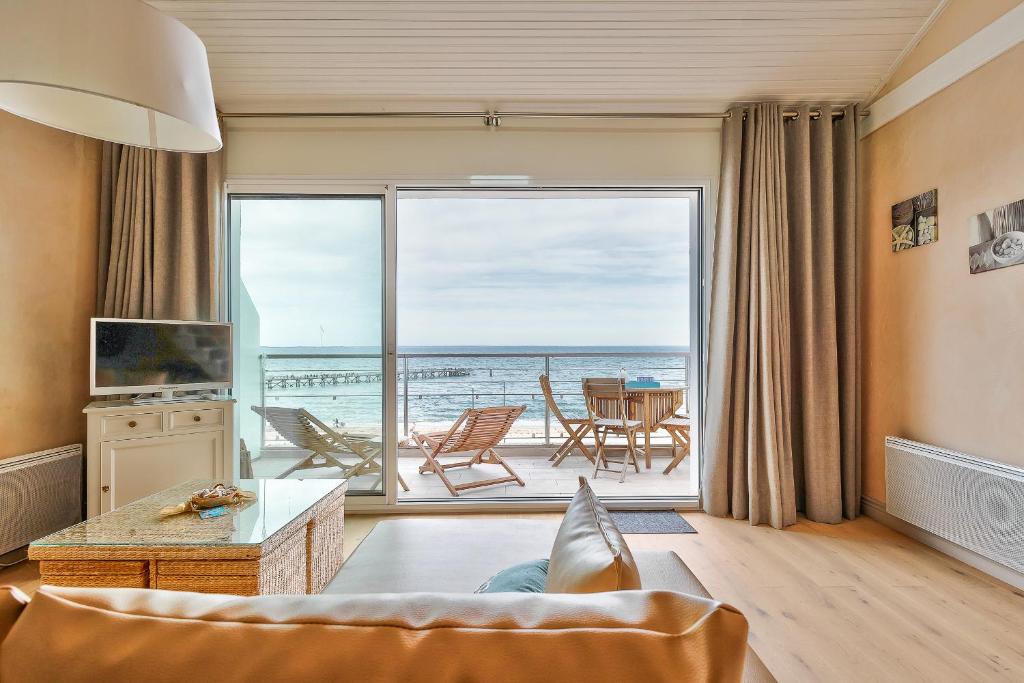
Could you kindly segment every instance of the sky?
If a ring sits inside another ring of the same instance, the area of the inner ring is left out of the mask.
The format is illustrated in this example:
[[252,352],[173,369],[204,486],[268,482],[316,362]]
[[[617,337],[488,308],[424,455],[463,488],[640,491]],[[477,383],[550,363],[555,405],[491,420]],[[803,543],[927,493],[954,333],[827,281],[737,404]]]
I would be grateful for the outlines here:
[[382,293],[382,202],[376,198],[340,199],[241,199],[235,206],[240,206],[240,269],[242,280],[260,316],[260,343],[264,346],[379,346],[381,337]]
[[[580,346],[689,345],[689,207],[687,198],[541,195],[529,198],[428,196],[420,194],[398,197],[397,338],[399,346]],[[246,200],[241,213],[241,274],[261,317],[262,346],[372,346],[379,345],[381,309],[381,204],[373,199]]]

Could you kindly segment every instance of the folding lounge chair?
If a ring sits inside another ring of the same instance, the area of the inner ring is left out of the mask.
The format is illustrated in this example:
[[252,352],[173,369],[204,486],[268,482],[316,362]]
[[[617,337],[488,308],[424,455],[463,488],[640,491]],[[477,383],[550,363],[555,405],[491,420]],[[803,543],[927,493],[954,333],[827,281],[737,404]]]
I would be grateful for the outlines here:
[[[340,469],[344,478],[352,478],[360,475],[382,473],[379,461],[382,446],[369,437],[337,432],[304,409],[251,406],[252,410],[261,416],[284,438],[298,448],[309,451],[309,455],[277,476],[284,479],[295,471],[325,467],[336,467]],[[359,459],[355,464],[347,464],[342,461],[342,457]],[[409,490],[399,473],[398,480],[405,491]]]
[[[425,434],[413,431],[410,437],[423,453],[427,461],[419,468],[420,474],[435,472],[452,495],[457,497],[462,490],[510,482],[525,486],[524,482],[498,454],[494,449],[506,435],[515,421],[528,408],[524,405],[512,407],[497,407],[466,409],[447,432],[441,432]],[[466,467],[483,463],[500,465],[508,472],[508,476],[484,480],[453,484],[445,473],[448,469]],[[439,457],[464,452],[475,453],[467,460],[445,464],[438,462]]]
[[591,430],[591,423],[589,418],[567,418],[561,411],[554,398],[548,375],[541,374],[539,380],[548,408],[565,430],[568,436],[565,440],[549,459],[553,461],[552,467],[556,467],[577,448],[581,451],[584,456],[593,464],[595,458],[582,440]]

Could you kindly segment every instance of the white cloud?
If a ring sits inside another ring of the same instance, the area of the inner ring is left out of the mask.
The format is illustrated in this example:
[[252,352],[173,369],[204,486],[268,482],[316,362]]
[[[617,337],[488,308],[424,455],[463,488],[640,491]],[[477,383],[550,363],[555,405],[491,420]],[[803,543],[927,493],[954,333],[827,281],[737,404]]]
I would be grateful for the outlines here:
[[681,198],[623,198],[408,198],[399,200],[398,271],[398,345],[685,345],[689,343],[688,200]]
[[[398,345],[685,345],[689,343],[689,208],[687,199],[626,197],[466,198],[400,198],[398,209]],[[373,346],[379,343],[381,310],[381,204],[372,199],[245,200],[241,216],[241,274],[261,316],[261,343],[276,346],[320,345],[322,324],[327,345]]]
[[375,199],[243,199],[234,205],[241,208],[240,268],[242,277],[260,315],[262,345],[270,346],[318,346],[322,340],[329,345],[356,346],[375,346],[380,344],[380,323],[382,307],[381,202]]

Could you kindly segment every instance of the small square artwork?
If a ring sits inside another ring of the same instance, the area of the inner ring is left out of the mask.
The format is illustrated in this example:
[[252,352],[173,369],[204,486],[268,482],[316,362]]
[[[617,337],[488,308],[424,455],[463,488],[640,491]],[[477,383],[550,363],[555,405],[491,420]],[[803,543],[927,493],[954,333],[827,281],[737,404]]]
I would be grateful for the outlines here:
[[935,242],[938,238],[937,211],[937,190],[934,189],[892,206],[892,251],[899,251]]
[[970,238],[969,255],[970,272],[974,274],[1024,263],[1024,199],[975,215],[970,219],[969,234]]

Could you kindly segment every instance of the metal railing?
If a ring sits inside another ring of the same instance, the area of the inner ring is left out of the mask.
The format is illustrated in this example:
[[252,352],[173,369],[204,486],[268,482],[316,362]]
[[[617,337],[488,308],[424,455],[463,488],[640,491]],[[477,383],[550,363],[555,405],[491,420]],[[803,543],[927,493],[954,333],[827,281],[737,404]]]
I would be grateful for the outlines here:
[[[397,353],[396,403],[400,437],[418,424],[450,425],[463,409],[483,405],[527,404],[526,412],[505,442],[550,445],[564,433],[553,431],[552,416],[537,380],[541,372],[550,376],[553,393],[563,412],[575,416],[586,416],[580,384],[583,376],[617,376],[623,367],[631,376],[650,375],[670,386],[689,386],[689,353],[685,351],[609,351],[575,352],[530,352]],[[374,422],[378,433],[382,422],[384,384],[375,378],[382,379],[383,359],[380,354],[270,354],[259,355],[260,405],[285,405],[305,408],[323,420],[340,428],[365,429]],[[263,424],[263,447],[286,446],[286,442]],[[309,389],[295,393],[286,388]],[[529,426],[539,427],[534,433]]]

